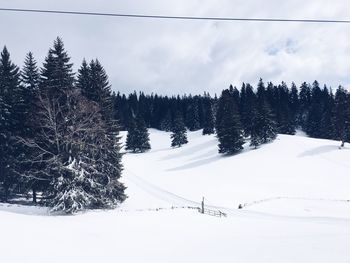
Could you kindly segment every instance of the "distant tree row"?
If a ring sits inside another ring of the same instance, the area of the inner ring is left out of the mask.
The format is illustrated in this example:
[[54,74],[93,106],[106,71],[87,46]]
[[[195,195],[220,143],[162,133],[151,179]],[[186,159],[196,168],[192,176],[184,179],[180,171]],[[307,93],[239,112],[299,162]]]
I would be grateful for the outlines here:
[[[245,138],[250,138],[251,145],[255,147],[260,144],[265,143],[275,138],[276,133],[294,135],[297,129],[302,129],[309,137],[339,140],[344,143],[350,140],[350,103],[349,92],[339,85],[334,94],[332,89],[326,86],[321,87],[317,81],[311,85],[304,82],[299,88],[293,82],[290,88],[285,82],[275,85],[270,82],[265,85],[261,79],[255,87],[244,82],[240,89],[233,87],[223,91],[220,97],[212,97],[208,94],[193,96],[189,95],[168,97],[155,94],[147,95],[135,92],[129,95],[113,94],[118,116],[123,128],[128,129],[131,120],[138,115],[142,115],[147,127],[167,131],[171,131],[174,126],[175,120],[180,117],[188,130],[193,131],[203,129],[203,134],[213,134],[215,130],[219,133],[228,129],[220,126],[231,121],[233,125],[227,124],[231,130],[234,125],[239,130],[239,134]],[[229,115],[231,119],[226,120]]]

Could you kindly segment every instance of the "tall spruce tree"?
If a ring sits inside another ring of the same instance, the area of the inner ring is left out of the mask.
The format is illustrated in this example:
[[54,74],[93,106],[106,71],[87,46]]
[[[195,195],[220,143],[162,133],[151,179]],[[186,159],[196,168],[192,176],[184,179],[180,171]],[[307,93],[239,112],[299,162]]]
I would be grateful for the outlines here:
[[204,103],[204,119],[202,135],[209,135],[214,133],[214,116],[213,112],[211,99],[210,97],[206,97]]
[[26,56],[24,63],[24,66],[21,72],[21,83],[28,92],[28,93],[32,94],[38,91],[39,85],[40,76],[39,71],[36,60],[35,60],[32,52],[29,52]]
[[[68,110],[66,105],[69,100],[69,96],[74,88],[74,74],[72,69],[73,65],[70,61],[70,58],[65,50],[63,42],[61,38],[57,37],[49,51],[42,68],[40,70],[40,77],[38,87],[35,87],[36,83],[36,74],[35,63],[32,55],[28,55],[22,75],[22,82],[29,90],[36,89],[34,106],[35,116],[35,122],[32,126],[36,136],[22,136],[23,142],[34,141],[41,137],[37,134],[43,133],[47,133],[47,137],[42,139],[41,144],[46,146],[46,150],[54,155],[62,154],[62,160],[67,162],[69,158],[69,153],[61,151],[61,141],[56,137],[56,144],[48,143],[51,138],[50,129],[46,130],[38,125],[38,121],[36,117],[42,113],[50,114],[52,118],[51,121],[58,125],[62,125],[67,121],[64,110]],[[54,187],[54,181],[62,175],[58,172],[53,172],[57,167],[50,169],[47,164],[52,157],[46,154],[41,156],[43,158],[39,161],[31,162],[32,157],[35,152],[33,147],[28,147],[28,144],[22,143],[28,148],[24,151],[30,155],[24,157],[29,160],[24,162],[31,167],[23,173],[27,179],[27,182],[32,184],[33,188],[33,198],[35,202],[35,193],[37,188],[47,193],[51,191]],[[49,171],[53,173],[51,174],[39,171]],[[59,135],[57,132],[55,136]]]
[[217,119],[216,127],[217,135],[219,142],[219,153],[226,154],[230,155],[238,152],[243,149],[244,142],[242,129],[240,121],[240,117],[238,111],[237,105],[236,105],[233,97],[229,90],[224,90],[219,100],[218,107],[217,116],[216,121]]
[[252,121],[251,132],[251,139],[250,146],[256,148],[260,145],[272,141],[276,138],[276,124],[274,120],[274,116],[267,101],[266,96],[266,92],[264,84],[261,78],[258,85],[257,93],[257,97],[256,108],[254,109]]
[[92,83],[91,84],[91,91],[93,92],[86,96],[93,101],[98,102],[101,107],[103,114],[106,119],[112,119],[113,102],[111,96],[111,86],[109,83],[108,77],[105,70],[97,59],[90,62],[91,78]]
[[311,92],[311,100],[308,117],[307,122],[306,131],[309,136],[317,138],[321,138],[322,137],[321,124],[323,109],[322,92],[318,82],[314,81]]
[[256,100],[256,96],[251,85],[243,83],[241,91],[240,102],[240,110],[241,122],[243,129],[245,138],[246,137],[248,137],[251,133],[253,113],[254,111]]
[[187,137],[187,133],[185,125],[182,117],[180,113],[178,112],[177,112],[173,123],[172,132],[170,136],[171,140],[171,146],[174,147],[180,147],[183,145],[188,143]]
[[332,121],[333,117],[334,97],[331,90],[328,89],[326,85],[325,85],[321,92],[322,96],[322,106],[323,104],[322,111],[322,115],[320,125],[320,136],[321,138],[330,139],[332,138],[334,132],[333,127],[334,129]]
[[334,129],[334,135],[335,139],[337,139],[341,141],[341,143],[340,147],[344,147],[345,143],[350,141],[350,96],[348,92],[342,87],[339,87],[336,92],[335,96],[334,107],[334,117],[333,121]]
[[287,134],[294,135],[295,133],[295,126],[294,115],[290,106],[290,92],[286,83],[282,82],[277,88],[278,100],[276,112],[276,119],[278,132],[283,134]]
[[305,82],[303,82],[300,88],[299,97],[299,116],[298,123],[305,132],[307,129],[307,122],[309,114],[311,102],[311,89],[310,85]]
[[15,138],[21,130],[22,120],[23,115],[21,113],[20,108],[22,105],[22,93],[19,86],[19,68],[14,64],[12,62],[10,58],[10,54],[5,46],[0,55],[0,195],[3,191],[2,199],[7,201],[11,193],[11,189],[18,183],[19,178],[14,173],[16,157],[21,154],[20,150],[15,142]]
[[[36,134],[37,130],[36,124],[37,105],[36,107],[39,88],[40,75],[38,67],[33,55],[30,51],[26,56],[20,77],[24,104],[23,111],[23,129],[21,135],[22,138],[33,139]],[[43,183],[39,180],[34,177],[22,177],[22,186],[21,188],[25,191],[32,190],[33,194],[33,202],[36,203],[37,201],[37,191],[42,190]],[[17,158],[18,162],[17,167],[17,172],[20,174],[26,174],[27,171],[31,169],[30,164],[26,163],[25,161],[31,153],[29,149],[22,146],[22,155]]]
[[62,103],[68,98],[63,97],[68,93],[65,91],[73,89],[74,79],[74,74],[72,70],[73,65],[70,61],[70,58],[65,50],[63,42],[61,38],[57,37],[53,44],[53,48],[50,48],[47,56],[41,70],[41,74],[40,89],[46,92],[48,96],[54,97],[59,96]]
[[100,60],[92,60],[88,65],[84,59],[80,68],[78,71],[77,86],[81,91],[84,96],[90,100],[98,103],[102,109],[103,117],[108,121],[114,120],[113,116],[115,116],[114,112],[116,108],[113,99],[112,95],[111,86],[109,83],[108,76],[105,70],[99,61]]
[[[33,55],[32,52],[29,52],[26,57],[24,63],[23,69],[21,71],[20,77],[23,97],[24,107],[24,118],[26,129],[25,133],[30,133],[30,136],[33,136],[35,124],[34,125],[33,121],[35,114],[35,105],[39,89],[40,76],[38,67]],[[22,135],[25,136],[27,135]]]
[[197,100],[190,97],[191,99],[189,104],[186,110],[186,125],[190,131],[195,131],[199,129],[200,129],[200,125],[199,112]]
[[299,94],[298,89],[295,84],[294,81],[291,86],[290,92],[289,95],[289,106],[292,117],[292,122],[294,127],[297,128],[299,125],[298,121],[299,119],[299,112],[300,114],[299,107],[300,109],[299,102]]
[[76,87],[81,90],[81,92],[83,95],[91,100],[92,100],[92,96],[91,95],[89,95],[93,93],[92,88],[92,79],[90,66],[87,63],[85,59],[84,58],[81,66],[78,70],[77,80]]

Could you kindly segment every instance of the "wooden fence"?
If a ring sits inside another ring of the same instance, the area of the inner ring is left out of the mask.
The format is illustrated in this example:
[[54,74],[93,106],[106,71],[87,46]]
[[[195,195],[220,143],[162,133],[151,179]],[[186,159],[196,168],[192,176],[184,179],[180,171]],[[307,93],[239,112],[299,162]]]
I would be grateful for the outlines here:
[[212,216],[219,217],[227,217],[227,214],[222,212],[219,210],[215,210],[204,208],[205,209],[199,208],[198,209],[198,210],[200,213]]

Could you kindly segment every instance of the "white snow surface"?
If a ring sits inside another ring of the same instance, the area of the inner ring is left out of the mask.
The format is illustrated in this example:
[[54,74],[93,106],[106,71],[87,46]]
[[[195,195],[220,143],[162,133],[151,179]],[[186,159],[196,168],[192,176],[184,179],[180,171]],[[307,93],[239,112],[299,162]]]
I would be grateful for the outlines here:
[[[96,262],[150,262],[154,263],[181,262],[350,262],[350,147],[338,149],[340,142],[308,138],[301,133],[294,136],[280,135],[274,142],[253,150],[246,146],[242,153],[229,157],[220,156],[217,152],[217,139],[213,136],[202,136],[200,131],[189,133],[189,144],[180,148],[170,149],[170,134],[150,129],[152,150],[141,154],[128,153],[123,157],[124,169],[122,180],[126,185],[129,198],[115,210],[103,211],[92,211],[71,216],[50,215],[45,208],[0,204],[0,262],[8,263],[75,262],[89,263]],[[201,214],[194,210],[181,207],[198,207],[204,195],[206,208],[224,212],[228,216],[219,218]],[[240,203],[244,209],[236,209]]]

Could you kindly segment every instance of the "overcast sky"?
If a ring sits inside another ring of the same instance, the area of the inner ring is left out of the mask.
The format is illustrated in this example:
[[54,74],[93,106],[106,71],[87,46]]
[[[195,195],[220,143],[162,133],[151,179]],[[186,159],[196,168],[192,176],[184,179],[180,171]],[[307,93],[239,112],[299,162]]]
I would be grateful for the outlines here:
[[[134,90],[164,94],[190,93],[199,95],[208,90],[211,94],[220,92],[231,84],[240,86],[242,82],[248,82],[255,85],[260,77],[267,81],[280,82],[284,80],[289,84],[294,80],[298,86],[303,81],[312,82],[316,79],[337,88],[339,84],[350,87],[350,24],[313,24],[234,22],[160,20],[41,14],[10,13],[0,12],[0,46],[7,45],[15,64],[22,65],[26,52],[32,51],[40,66],[55,38],[61,36],[77,70],[83,59],[98,58],[106,69],[114,90],[128,93]],[[350,3],[346,0],[187,0],[124,0],[58,0],[0,0],[0,6],[8,8],[52,9],[120,13],[134,13],[168,15],[280,18],[333,19],[350,19]]]

